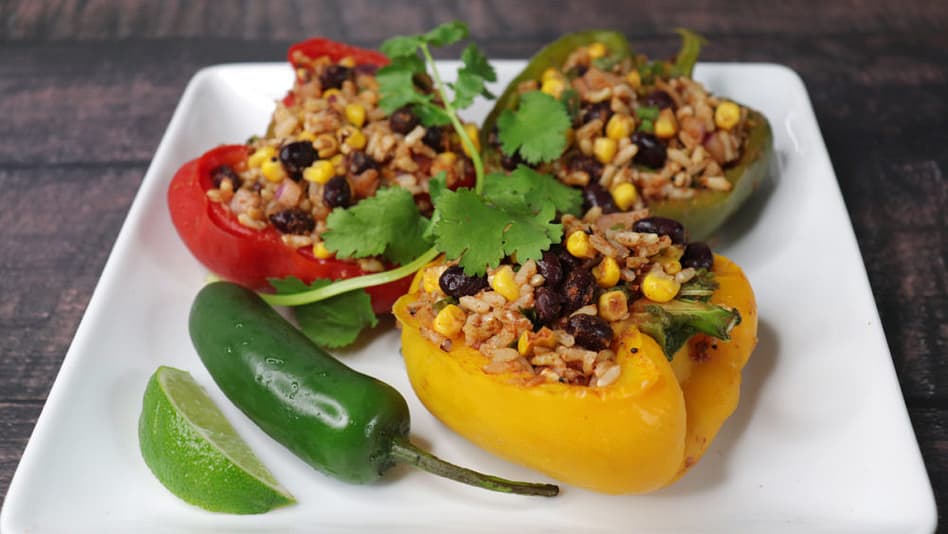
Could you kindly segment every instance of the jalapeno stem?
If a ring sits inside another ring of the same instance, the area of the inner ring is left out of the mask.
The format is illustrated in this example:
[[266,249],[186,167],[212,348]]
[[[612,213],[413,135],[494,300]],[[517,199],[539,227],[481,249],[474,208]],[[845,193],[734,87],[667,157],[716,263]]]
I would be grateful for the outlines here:
[[418,447],[406,439],[395,439],[392,445],[391,455],[394,460],[398,462],[412,465],[433,474],[476,487],[499,492],[526,495],[550,497],[558,495],[559,487],[552,484],[534,483],[515,481],[481,473],[449,463]]

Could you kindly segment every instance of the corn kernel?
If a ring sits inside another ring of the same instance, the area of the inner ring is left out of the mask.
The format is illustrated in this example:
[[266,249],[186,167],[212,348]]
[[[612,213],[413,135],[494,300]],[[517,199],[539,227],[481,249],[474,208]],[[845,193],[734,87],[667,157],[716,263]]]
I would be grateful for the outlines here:
[[[480,152],[480,147],[479,132],[477,126],[471,123],[469,123],[464,125],[464,130],[467,135],[470,139],[474,147],[475,151]],[[463,151],[467,156],[472,157],[467,147],[462,144]]]
[[557,78],[552,78],[542,82],[541,89],[542,92],[554,97],[558,99],[565,88],[564,82]]
[[274,148],[270,146],[266,146],[256,150],[256,151],[248,157],[248,165],[252,168],[257,168],[261,167],[263,163],[272,159],[277,154]]
[[320,241],[313,245],[312,253],[315,258],[320,259],[328,259],[333,257],[333,253],[327,248],[324,242]]
[[631,119],[627,116],[617,114],[613,114],[606,126],[606,133],[607,137],[616,141],[629,136],[632,128]]
[[606,55],[607,51],[606,46],[600,42],[596,42],[588,46],[587,51],[591,59],[597,59],[602,57]]
[[614,321],[621,320],[628,316],[628,302],[626,294],[623,291],[616,290],[603,293],[600,297],[598,303],[598,312],[600,316],[607,321]]
[[682,269],[680,262],[676,261],[670,261],[662,265],[663,269],[667,274],[672,275],[679,273]]
[[367,141],[365,135],[360,129],[352,127],[347,127],[340,131],[340,134],[343,139],[343,143],[351,149],[359,150],[365,147]]
[[342,154],[337,154],[328,160],[332,164],[335,171],[336,175],[342,175],[346,174],[345,161],[345,156]]
[[504,265],[495,272],[491,280],[491,287],[498,293],[509,301],[514,301],[518,299],[520,295],[520,290],[515,280],[515,276],[512,268],[508,265]]
[[346,104],[344,110],[345,116],[350,123],[360,128],[364,124],[366,116],[366,109],[360,104],[356,103]]
[[714,121],[717,126],[722,129],[729,130],[735,126],[740,121],[740,109],[738,105],[729,101],[725,101],[718,105],[715,110],[714,117]]
[[446,337],[454,337],[460,332],[464,325],[466,318],[466,313],[456,305],[450,304],[442,309],[436,316],[433,322],[433,329],[438,333]]
[[556,335],[552,330],[547,327],[543,327],[536,333],[528,331],[524,332],[518,340],[517,346],[518,352],[522,355],[531,355],[536,347],[542,347],[551,349],[555,347],[557,343]]
[[330,97],[337,96],[341,94],[341,90],[334,88],[333,88],[325,90],[322,94],[322,98],[329,99]]
[[567,239],[566,246],[568,252],[575,257],[582,258],[593,258],[596,254],[595,249],[590,245],[588,236],[584,231],[578,230],[570,234]]
[[277,183],[283,181],[287,176],[281,162],[275,158],[271,158],[261,164],[261,172],[268,181]]
[[296,137],[300,141],[308,141],[313,142],[316,140],[316,136],[313,132],[307,131],[303,131]]
[[440,167],[445,168],[449,168],[453,166],[457,160],[457,154],[449,151],[438,154],[435,159],[435,163]]
[[620,276],[620,269],[616,260],[611,257],[605,257],[597,266],[593,268],[593,274],[600,288],[606,288],[614,287],[618,283]]
[[645,297],[655,302],[664,303],[672,300],[677,294],[680,289],[680,284],[676,279],[653,271],[647,274],[642,282],[641,288]]
[[555,68],[551,67],[546,69],[543,73],[541,77],[541,81],[544,82],[551,79],[562,79],[562,74]]
[[617,149],[617,144],[616,140],[608,137],[600,137],[595,139],[593,146],[593,153],[597,160],[604,164],[608,164],[612,160],[616,153]]
[[325,184],[336,175],[334,167],[329,161],[324,160],[320,160],[303,170],[303,178],[307,181],[321,184]]
[[424,291],[428,293],[443,293],[440,287],[440,279],[443,269],[432,267],[425,270],[422,281]]
[[633,70],[626,75],[626,80],[633,89],[639,89],[641,86],[641,75],[637,70]]
[[352,68],[356,66],[356,60],[351,56],[346,56],[339,61],[338,64],[343,67]]
[[621,210],[626,211],[634,206],[638,198],[638,194],[634,185],[630,183],[621,183],[611,190],[611,194],[616,205]]
[[654,132],[657,137],[664,139],[674,138],[678,131],[678,125],[676,117],[670,108],[667,108],[662,110],[654,124]]

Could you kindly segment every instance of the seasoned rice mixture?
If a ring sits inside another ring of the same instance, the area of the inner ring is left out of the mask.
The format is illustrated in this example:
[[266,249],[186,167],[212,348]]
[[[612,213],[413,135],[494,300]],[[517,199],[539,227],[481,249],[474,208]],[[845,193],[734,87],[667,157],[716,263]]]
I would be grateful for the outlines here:
[[[325,219],[334,208],[351,206],[364,198],[373,196],[379,187],[400,186],[412,192],[422,211],[431,210],[428,186],[429,178],[445,171],[448,187],[473,185],[474,170],[451,127],[425,128],[408,108],[402,108],[389,115],[378,107],[379,94],[374,65],[355,65],[353,58],[344,58],[335,64],[327,57],[312,59],[298,53],[292,60],[297,76],[290,94],[277,104],[266,136],[247,141],[250,154],[245,169],[218,168],[213,179],[216,187],[207,192],[209,198],[228,207],[242,225],[256,229],[275,226],[287,245],[294,248],[311,247],[316,258],[331,257],[319,236],[325,231]],[[362,267],[367,270],[382,269],[381,262],[371,260]]]
[[483,369],[490,374],[521,373],[528,384],[555,382],[603,387],[611,383],[621,374],[615,351],[615,333],[623,330],[628,319],[649,302],[663,303],[687,294],[700,281],[704,288],[713,283],[711,250],[703,243],[686,243],[683,227],[674,220],[648,216],[647,209],[603,215],[600,208],[593,208],[581,219],[568,215],[563,218],[565,241],[544,253],[540,260],[516,264],[508,260],[482,277],[467,276],[459,266],[448,263],[429,267],[423,272],[419,298],[408,309],[419,322],[424,336],[447,352],[456,342],[475,348],[490,360]]
[[[517,88],[521,93],[538,90],[565,101],[572,108],[573,128],[565,154],[557,162],[540,167],[566,184],[584,188],[587,205],[599,206],[606,212],[641,209],[655,200],[692,198],[698,190],[729,191],[732,186],[725,175],[725,169],[739,160],[749,129],[747,108],[712,95],[700,83],[685,77],[663,78],[652,72],[644,59],[613,62],[603,44],[598,43],[576,49],[559,69],[550,68],[537,80],[526,81]],[[518,154],[512,157],[504,156],[500,162],[508,171],[523,163]],[[491,143],[498,147],[496,136],[491,134]]]

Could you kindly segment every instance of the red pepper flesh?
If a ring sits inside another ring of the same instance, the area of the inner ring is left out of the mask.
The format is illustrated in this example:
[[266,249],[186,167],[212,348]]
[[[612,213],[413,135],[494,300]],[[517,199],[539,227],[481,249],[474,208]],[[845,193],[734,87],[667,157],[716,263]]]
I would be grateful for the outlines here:
[[[245,165],[248,153],[245,145],[224,145],[211,150],[199,158],[186,163],[173,178],[168,191],[168,203],[174,225],[179,235],[193,255],[210,270],[223,278],[256,290],[273,290],[266,279],[294,276],[308,283],[316,279],[346,279],[366,274],[357,262],[334,259],[316,259],[308,247],[294,249],[284,244],[278,231],[271,226],[259,231],[240,224],[235,215],[220,203],[211,201],[205,193],[213,187],[211,179],[212,171],[222,165],[239,168]],[[406,293],[411,281],[411,275],[393,282],[367,289],[376,313],[387,313],[396,299]]]

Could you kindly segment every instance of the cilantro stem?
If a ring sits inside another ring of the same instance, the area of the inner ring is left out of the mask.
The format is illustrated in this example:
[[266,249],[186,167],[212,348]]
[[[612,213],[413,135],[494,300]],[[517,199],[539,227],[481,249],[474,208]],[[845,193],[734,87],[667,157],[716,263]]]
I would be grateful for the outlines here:
[[429,48],[427,44],[421,44],[420,48],[427,64],[429,65],[436,84],[437,90],[441,97],[448,115],[455,130],[458,134],[462,144],[467,151],[474,165],[476,177],[475,188],[475,192],[480,195],[482,191],[484,182],[484,173],[483,164],[479,154],[460,121],[456,111],[446,93],[445,86],[439,74]]
[[437,257],[440,253],[437,248],[433,247],[411,262],[397,268],[383,272],[336,281],[329,285],[313,290],[291,294],[260,294],[263,300],[274,306],[298,306],[320,301],[350,291],[384,284],[412,274]]

